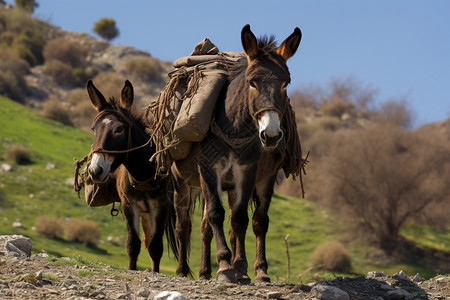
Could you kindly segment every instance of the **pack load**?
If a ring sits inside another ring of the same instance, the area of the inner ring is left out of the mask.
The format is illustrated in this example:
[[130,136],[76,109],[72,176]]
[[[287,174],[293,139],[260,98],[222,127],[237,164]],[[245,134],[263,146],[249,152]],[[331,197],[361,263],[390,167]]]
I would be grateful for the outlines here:
[[158,150],[155,157],[160,175],[166,173],[172,162],[178,160],[186,158],[190,152],[192,143],[203,141],[210,127],[213,111],[220,94],[228,79],[228,69],[233,62],[246,57],[243,53],[231,52],[221,52],[210,40],[206,38],[196,46],[190,56],[182,57],[176,60],[173,65],[176,69],[169,74],[169,81],[160,93],[156,102],[150,105],[148,109],[153,113],[154,118],[152,132]]

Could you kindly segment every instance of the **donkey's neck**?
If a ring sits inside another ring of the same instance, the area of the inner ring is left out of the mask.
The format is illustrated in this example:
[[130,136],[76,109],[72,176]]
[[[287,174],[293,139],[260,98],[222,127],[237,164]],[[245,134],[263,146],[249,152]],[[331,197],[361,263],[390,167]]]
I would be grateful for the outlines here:
[[[129,153],[126,160],[124,164],[128,171],[132,176],[134,178],[139,181],[145,181],[154,178],[156,170],[156,165],[154,162],[150,162],[149,160],[151,156],[155,151],[154,147],[148,145],[140,149],[135,150]],[[131,147],[133,148],[138,147],[147,143],[150,137],[145,131],[144,127],[140,124],[133,120],[133,129],[131,133]]]
[[216,111],[216,122],[223,130],[245,134],[253,131],[257,133],[257,130],[250,112],[248,98],[248,87],[245,83],[245,76],[243,74],[234,78],[223,92],[222,97],[218,103],[218,108]]

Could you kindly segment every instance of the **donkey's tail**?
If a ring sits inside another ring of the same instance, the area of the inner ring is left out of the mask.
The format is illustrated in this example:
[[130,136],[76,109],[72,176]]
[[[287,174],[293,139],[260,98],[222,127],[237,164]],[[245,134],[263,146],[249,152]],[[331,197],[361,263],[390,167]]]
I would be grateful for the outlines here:
[[165,232],[168,244],[177,261],[179,258],[179,244],[175,234],[176,222],[176,215],[175,208],[173,204],[173,185],[172,181],[169,176],[168,190],[167,194],[169,206],[168,204],[168,219],[166,223]]

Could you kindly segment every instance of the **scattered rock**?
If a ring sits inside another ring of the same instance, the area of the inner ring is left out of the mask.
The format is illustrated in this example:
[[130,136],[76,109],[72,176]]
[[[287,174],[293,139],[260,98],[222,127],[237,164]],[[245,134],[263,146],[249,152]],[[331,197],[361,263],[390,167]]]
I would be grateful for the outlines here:
[[318,299],[325,300],[347,300],[349,299],[349,295],[344,291],[336,287],[325,285],[320,283],[320,284],[313,286],[312,290],[311,291]]
[[393,275],[394,278],[405,280],[408,280],[408,276],[406,274],[402,269],[401,271]]
[[415,282],[420,282],[424,281],[424,278],[421,277],[419,273],[418,273],[411,279]]
[[14,228],[25,229],[25,228],[21,222],[16,221],[12,223],[12,227]]
[[279,292],[269,292],[267,295],[268,298],[271,299],[280,299],[281,297],[281,293]]
[[4,172],[11,172],[13,169],[12,165],[5,163],[3,163],[0,165],[0,169]]
[[31,239],[22,235],[2,235],[0,238],[0,255],[7,257],[28,257],[31,255],[32,243]]
[[384,273],[385,272],[379,271],[371,271],[369,272],[368,272],[367,276],[371,278],[381,277],[385,276]]
[[188,300],[187,298],[180,293],[178,292],[173,292],[165,291],[160,293],[153,298],[155,300]]

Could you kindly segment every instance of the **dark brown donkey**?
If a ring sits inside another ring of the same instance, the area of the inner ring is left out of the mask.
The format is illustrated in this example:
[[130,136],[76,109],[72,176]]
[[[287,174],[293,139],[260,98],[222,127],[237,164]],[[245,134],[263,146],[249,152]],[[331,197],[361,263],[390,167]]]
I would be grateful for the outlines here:
[[135,270],[142,242],[139,238],[139,217],[141,217],[143,232],[143,241],[152,261],[152,270],[158,273],[163,250],[163,236],[165,231],[170,246],[176,257],[178,253],[174,230],[175,216],[172,203],[167,196],[168,179],[155,176],[156,170],[156,164],[149,162],[149,158],[156,152],[151,144],[149,135],[144,129],[148,126],[145,122],[144,111],[132,112],[133,94],[133,88],[130,82],[126,81],[121,94],[120,103],[111,97],[108,102],[91,81],[87,81],[87,89],[91,102],[98,112],[93,122],[94,140],[92,146],[90,163],[88,167],[88,172],[93,181],[100,184],[106,182],[110,174],[116,178],[116,187],[121,203],[121,207],[126,220],[128,232],[127,249],[129,257],[129,269]]
[[[177,271],[178,276],[187,276],[189,269],[186,258],[191,228],[189,214],[189,186],[200,186],[204,197],[203,217],[201,226],[203,249],[199,278],[211,278],[210,243],[214,235],[216,243],[216,258],[219,265],[216,278],[221,281],[246,283],[250,281],[247,273],[248,265],[245,250],[245,237],[249,219],[247,211],[250,199],[252,195],[256,205],[252,223],[257,240],[257,256],[254,266],[255,282],[271,281],[267,273],[267,263],[265,253],[265,238],[269,223],[268,211],[277,171],[285,165],[287,149],[285,119],[289,105],[286,88],[290,81],[290,74],[286,64],[287,60],[295,54],[301,39],[301,32],[298,27],[278,48],[271,37],[257,40],[247,24],[242,30],[241,38],[245,56],[231,70],[229,81],[218,99],[214,113],[214,120],[207,136],[203,142],[194,145],[190,154],[186,159],[177,161],[172,167],[175,184],[175,194],[174,201],[177,214],[177,223],[176,230],[180,243],[179,265]],[[224,190],[228,192],[231,226],[229,233],[231,252],[228,247],[223,227],[225,211],[222,205],[221,194]],[[299,158],[297,157],[294,169],[301,170],[301,149]]]

